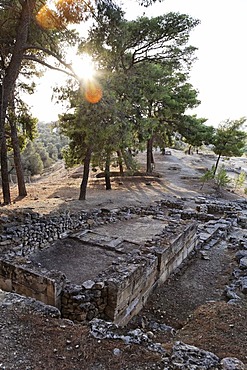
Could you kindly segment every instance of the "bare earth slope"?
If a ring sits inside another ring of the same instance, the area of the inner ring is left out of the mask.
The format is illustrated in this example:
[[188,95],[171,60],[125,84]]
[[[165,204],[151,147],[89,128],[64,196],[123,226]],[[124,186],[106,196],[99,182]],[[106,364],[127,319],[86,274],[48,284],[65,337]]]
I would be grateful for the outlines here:
[[[126,330],[138,327],[148,332],[155,342],[159,342],[168,353],[174,344],[178,340],[212,352],[221,358],[229,356],[238,358],[247,365],[247,306],[226,304],[224,297],[224,287],[229,283],[235,262],[234,252],[227,248],[223,241],[207,252],[207,259],[202,259],[199,253],[193,256],[177,275],[172,277],[152,294],[144,310],[131,322]],[[47,369],[79,369],[164,369],[161,354],[147,350],[143,345],[127,344],[119,340],[98,340],[90,335],[88,327],[52,317],[56,314],[51,311],[46,314],[40,313],[39,307],[32,300],[8,299],[8,294],[1,292],[0,297],[1,306],[0,325],[1,330],[0,343],[0,369],[36,370]],[[105,191],[102,179],[97,179],[92,174],[86,202],[79,202],[78,197],[81,177],[77,177],[77,170],[66,170],[61,163],[56,166],[53,172],[37,179],[35,183],[28,184],[28,197],[21,200],[17,198],[16,187],[12,188],[14,203],[1,209],[2,214],[28,208],[44,214],[66,210],[75,211],[106,207],[110,209],[117,207],[135,205],[146,205],[167,195],[192,198],[198,195],[215,195],[215,190],[207,185],[201,190],[200,176],[206,168],[210,168],[215,161],[211,156],[199,155],[188,156],[178,150],[171,150],[172,155],[155,154],[155,171],[161,177],[132,177],[116,178],[112,180],[113,190]],[[226,162],[230,175],[235,176],[234,169],[245,168],[246,159],[235,159]],[[244,193],[225,191],[221,195],[226,201],[244,197]],[[160,325],[168,326],[172,330],[159,330]],[[144,166],[145,156],[139,155],[139,160]]]
[[[196,154],[189,156],[178,150],[171,150],[172,155],[163,155],[159,152],[154,152],[155,160],[155,167],[153,176],[116,177],[112,179],[112,191],[105,191],[104,186],[104,180],[101,178],[96,178],[97,173],[91,172],[87,194],[87,200],[82,202],[78,202],[79,192],[82,174],[82,167],[70,170],[65,169],[63,164],[59,162],[54,166],[53,170],[35,179],[33,183],[27,184],[28,197],[22,199],[18,199],[17,194],[17,186],[13,184],[12,191],[13,204],[6,208],[10,210],[28,208],[32,208],[35,212],[46,213],[68,209],[73,210],[90,209],[100,207],[105,207],[112,208],[122,206],[148,204],[165,196],[172,195],[180,197],[184,196],[191,197],[206,194],[215,194],[215,190],[211,186],[205,185],[201,191],[201,184],[200,178],[206,169],[210,169],[215,162],[215,157],[211,155]],[[247,170],[247,159],[240,158],[232,160],[226,162],[226,166],[233,170],[240,167]],[[140,171],[145,171],[145,154],[139,154],[137,159],[140,164]],[[238,196],[229,192],[224,192],[223,197],[226,199],[236,199]],[[236,173],[228,172],[232,176],[236,176]]]

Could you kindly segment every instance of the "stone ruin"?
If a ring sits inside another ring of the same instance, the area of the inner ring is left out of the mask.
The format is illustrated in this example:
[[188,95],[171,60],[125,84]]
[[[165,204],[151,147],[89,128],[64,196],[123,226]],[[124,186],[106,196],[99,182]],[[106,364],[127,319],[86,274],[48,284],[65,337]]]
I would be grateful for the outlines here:
[[246,201],[225,203],[200,197],[196,199],[189,198],[181,199],[170,197],[154,203],[147,207],[132,207],[117,209],[98,209],[88,212],[83,211],[76,214],[66,213],[49,216],[44,216],[27,210],[7,216],[2,214],[0,221],[2,232],[0,238],[0,289],[33,298],[48,305],[56,307],[61,311],[62,317],[78,322],[89,321],[97,318],[111,321],[115,324],[122,326],[141,310],[153,290],[162,283],[193,253],[207,243],[212,245],[225,236],[234,224],[246,225],[245,211],[247,207]]

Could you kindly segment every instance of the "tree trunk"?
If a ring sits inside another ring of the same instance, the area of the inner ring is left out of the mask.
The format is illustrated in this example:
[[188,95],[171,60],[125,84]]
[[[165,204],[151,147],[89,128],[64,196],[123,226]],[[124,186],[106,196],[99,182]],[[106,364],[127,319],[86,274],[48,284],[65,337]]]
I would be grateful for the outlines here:
[[90,165],[92,150],[92,149],[90,146],[87,150],[84,160],[84,164],[83,177],[80,188],[79,200],[85,200],[86,198],[86,192],[89,175]]
[[221,156],[221,154],[219,154],[215,165],[214,172],[213,174],[215,175],[218,167]]
[[[1,101],[0,109],[0,152],[1,174],[1,181],[3,197],[3,204],[7,204],[11,203],[10,188],[9,184],[8,171],[8,165],[7,146],[6,142],[5,123],[6,114],[8,102],[6,101],[4,91],[4,81],[3,81],[1,86],[0,97],[0,103]],[[5,75],[2,79],[4,80]]]
[[20,148],[19,143],[16,126],[14,122],[10,122],[11,132],[11,139],[14,155],[14,160],[18,186],[18,192],[20,197],[24,197],[28,195],[27,194],[24,177],[23,168],[21,160]]
[[2,127],[1,134],[1,172],[2,186],[3,200],[3,204],[6,205],[11,203],[10,188],[9,184],[8,169],[8,168],[7,147],[4,127]]
[[153,151],[153,137],[151,137],[147,142],[147,155],[146,172],[148,173],[152,173],[154,164]]
[[131,157],[132,155],[130,149],[127,153],[127,151],[123,151],[122,154],[124,161],[124,162],[126,166],[127,170],[131,170]]
[[107,154],[105,166],[105,172],[104,170],[105,176],[105,184],[106,190],[111,190],[110,172],[110,155],[108,152]]
[[8,179],[7,146],[6,144],[5,123],[7,110],[11,96],[13,92],[15,87],[15,83],[17,79],[19,74],[27,40],[31,17],[36,4],[36,0],[28,0],[23,2],[22,3],[22,9],[18,26],[16,32],[16,39],[11,59],[8,66],[5,70],[5,73],[2,80],[1,98],[0,131],[1,161],[1,169],[2,185],[4,204],[8,204],[11,202],[9,182]]
[[117,153],[119,166],[120,176],[124,176],[123,163],[122,154],[120,150],[118,150]]

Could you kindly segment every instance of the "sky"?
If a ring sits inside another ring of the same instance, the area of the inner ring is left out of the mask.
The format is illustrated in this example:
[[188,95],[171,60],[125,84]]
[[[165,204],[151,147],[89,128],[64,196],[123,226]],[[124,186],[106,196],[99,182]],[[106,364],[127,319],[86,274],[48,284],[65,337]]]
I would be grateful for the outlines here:
[[[201,23],[191,32],[190,44],[198,48],[196,53],[197,59],[192,68],[190,75],[190,81],[194,88],[199,91],[198,97],[201,102],[200,106],[187,113],[195,114],[199,117],[207,118],[207,124],[217,127],[222,122],[228,119],[237,119],[247,116],[246,90],[247,84],[247,54],[245,49],[247,32],[247,0],[165,0],[161,3],[157,2],[153,6],[146,8],[138,6],[134,0],[123,1],[127,19],[134,19],[144,14],[150,18],[170,12],[176,12],[188,14],[194,18],[199,19]],[[37,89],[34,95],[27,101],[32,107],[32,112],[40,121],[49,122],[56,120],[61,107],[51,102],[52,90],[51,83],[57,82],[59,84],[63,77],[60,73],[49,71],[39,80]]]

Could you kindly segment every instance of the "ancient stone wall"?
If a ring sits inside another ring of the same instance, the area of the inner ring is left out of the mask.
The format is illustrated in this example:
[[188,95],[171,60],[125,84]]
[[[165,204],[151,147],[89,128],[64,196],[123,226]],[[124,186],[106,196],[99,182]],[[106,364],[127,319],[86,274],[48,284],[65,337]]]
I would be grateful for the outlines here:
[[15,292],[22,295],[34,298],[48,305],[51,305],[60,308],[61,306],[61,295],[63,283],[63,279],[53,279],[48,276],[44,276],[26,268],[20,267],[6,261],[0,260],[0,285],[3,290],[11,292]]
[[63,290],[61,304],[61,310],[62,316],[71,320],[76,321],[80,321],[90,320],[96,317],[103,317],[107,305],[108,295],[108,290],[104,282],[100,281],[97,282],[89,280],[80,285],[67,284]]
[[36,213],[27,213],[22,217],[9,224],[6,221],[6,225],[3,229],[0,236],[0,251],[1,255],[16,256],[26,256],[38,249],[42,249],[49,246],[49,244],[53,241],[63,237],[69,232],[78,229],[88,228],[100,222],[109,222],[112,215],[104,214],[99,210],[94,212],[81,212],[77,214],[71,214],[68,212],[62,214],[50,216],[43,216]]

